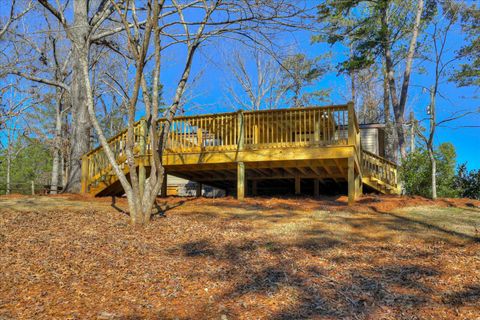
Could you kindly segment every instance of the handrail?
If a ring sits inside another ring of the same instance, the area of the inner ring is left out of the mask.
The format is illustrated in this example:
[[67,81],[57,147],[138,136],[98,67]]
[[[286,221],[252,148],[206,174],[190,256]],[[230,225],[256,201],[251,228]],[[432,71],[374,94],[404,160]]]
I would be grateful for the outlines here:
[[399,187],[398,186],[397,175],[397,165],[390,161],[373,153],[369,152],[365,150],[362,150],[362,168],[366,175],[373,177],[380,180],[385,183],[395,188]]
[[[127,128],[114,135],[114,136],[108,139],[107,142],[109,143],[113,141],[124,134],[128,132],[128,128]],[[98,146],[91,150],[87,153],[85,155],[87,156],[94,153],[99,150],[103,148],[102,145],[98,145]],[[144,122],[144,118],[141,118],[141,119],[134,123],[134,128],[138,126],[143,120]]]
[[383,157],[369,151],[362,149],[363,153],[368,154],[370,156],[372,156],[382,160],[382,161],[387,163],[393,166],[398,167],[398,165],[394,162]]

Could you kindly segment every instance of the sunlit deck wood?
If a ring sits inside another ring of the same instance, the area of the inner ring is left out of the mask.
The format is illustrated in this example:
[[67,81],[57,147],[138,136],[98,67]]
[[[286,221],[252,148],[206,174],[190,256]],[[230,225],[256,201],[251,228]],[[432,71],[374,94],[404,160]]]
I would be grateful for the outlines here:
[[[352,203],[362,192],[362,182],[383,193],[398,193],[398,189],[395,164],[373,154],[361,151],[359,126],[352,103],[345,105],[292,109],[229,113],[206,115],[176,117],[172,124],[163,158],[163,164],[169,174],[195,181],[231,189],[236,183],[236,193],[238,198],[244,198],[249,180],[253,195],[257,190],[257,181],[275,179],[293,181],[295,185],[295,192],[300,193],[302,179],[314,179],[316,194],[320,184],[329,179],[337,183],[347,182],[349,199]],[[83,157],[82,190],[100,196],[123,192],[102,149],[98,147]],[[152,151],[147,148],[143,119],[135,125],[135,151],[138,167],[145,168],[148,175]],[[111,139],[109,143],[119,163],[127,173],[128,167],[125,163],[126,130]],[[162,119],[158,124],[159,131],[162,127]]]

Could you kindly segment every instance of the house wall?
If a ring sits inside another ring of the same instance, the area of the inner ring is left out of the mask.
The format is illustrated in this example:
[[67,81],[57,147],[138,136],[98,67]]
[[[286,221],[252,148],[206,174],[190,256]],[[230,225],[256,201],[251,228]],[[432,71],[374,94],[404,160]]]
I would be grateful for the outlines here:
[[361,140],[362,149],[366,150],[377,155],[381,154],[380,153],[379,138],[379,132],[378,128],[364,128],[360,130]]
[[385,130],[383,124],[367,124],[365,125],[360,125],[361,144],[363,149],[370,152],[385,158]]

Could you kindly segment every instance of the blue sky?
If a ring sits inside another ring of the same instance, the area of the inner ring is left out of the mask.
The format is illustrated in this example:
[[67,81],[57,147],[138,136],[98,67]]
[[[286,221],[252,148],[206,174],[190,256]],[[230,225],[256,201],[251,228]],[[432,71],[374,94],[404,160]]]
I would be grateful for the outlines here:
[[[194,62],[193,76],[201,74],[201,78],[192,90],[194,96],[188,106],[196,113],[209,113],[233,110],[225,102],[226,91],[225,84],[231,76],[225,66],[225,57],[238,46],[238,42],[223,40],[214,40],[199,50]],[[480,168],[480,128],[467,128],[480,125],[480,115],[476,114],[449,124],[449,127],[439,128],[436,137],[437,144],[443,142],[450,142],[455,145],[458,156],[458,163],[468,162],[469,169]],[[330,63],[334,66],[343,59],[343,49],[339,46],[332,48],[324,44],[311,44],[311,33],[307,31],[280,34],[274,40],[278,45],[278,49],[284,52],[302,52],[310,57],[314,57],[327,53],[331,53]],[[442,85],[441,91],[449,100],[438,98],[438,120],[443,119],[455,111],[464,110],[473,110],[480,107],[479,88],[457,88],[453,82]],[[419,119],[424,118],[429,98],[428,93],[423,92],[420,86],[430,86],[432,79],[431,74],[433,66],[425,65],[427,73],[421,74],[413,72],[406,114],[413,110]],[[165,86],[165,100],[167,104],[173,94],[183,63],[185,51],[183,47],[174,47],[163,57],[162,76],[162,82]],[[346,103],[349,95],[348,78],[333,71],[329,73],[314,85],[313,90],[330,88],[332,91],[330,103]],[[458,28],[451,33],[448,43],[453,49],[458,49],[463,41],[463,36]]]
[[[225,83],[229,77],[228,71],[225,67],[225,56],[239,44],[234,42],[224,41],[215,41],[203,47],[197,56],[194,70],[196,74],[202,73],[202,78],[194,88],[195,92],[195,97],[190,104],[204,106],[200,108],[196,107],[192,112],[199,113],[208,113],[232,110],[225,103]],[[471,170],[480,168],[480,128],[469,128],[469,126],[480,126],[480,114],[477,113],[448,124],[448,127],[439,128],[436,135],[436,144],[447,142],[453,143],[457,151],[457,160],[458,164],[466,162]],[[448,82],[441,85],[441,92],[447,99],[437,98],[437,120],[448,118],[454,111],[473,110],[480,108],[480,95],[479,88],[459,88],[453,83]],[[338,46],[332,48],[324,44],[310,44],[311,32],[303,31],[292,34],[283,34],[278,40],[283,50],[301,52],[313,57],[329,52],[333,54],[330,63],[334,66],[343,59],[342,49]],[[413,109],[418,120],[426,117],[426,108],[429,103],[429,93],[422,90],[422,86],[429,87],[432,83],[433,65],[426,63],[422,63],[425,70],[422,75],[415,71],[412,76],[406,115]],[[338,75],[334,70],[317,82],[312,90],[330,88],[332,89],[331,102],[340,104],[348,101],[349,91],[347,84],[350,80],[345,75]],[[176,84],[176,65],[182,65],[183,57],[180,50],[168,55],[166,59],[167,67],[162,75],[162,80],[166,87],[166,95],[169,96],[169,84]],[[450,35],[448,42],[451,49],[449,55],[453,55],[455,50],[464,39],[458,27]]]

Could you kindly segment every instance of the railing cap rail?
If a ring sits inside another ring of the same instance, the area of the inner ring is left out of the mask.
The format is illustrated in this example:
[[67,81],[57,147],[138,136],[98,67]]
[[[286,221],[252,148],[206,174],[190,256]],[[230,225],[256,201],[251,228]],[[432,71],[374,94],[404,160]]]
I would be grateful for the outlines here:
[[399,166],[395,163],[376,154],[363,149],[362,148],[362,152],[368,155],[376,158],[382,161],[392,165],[396,167],[398,167]]

